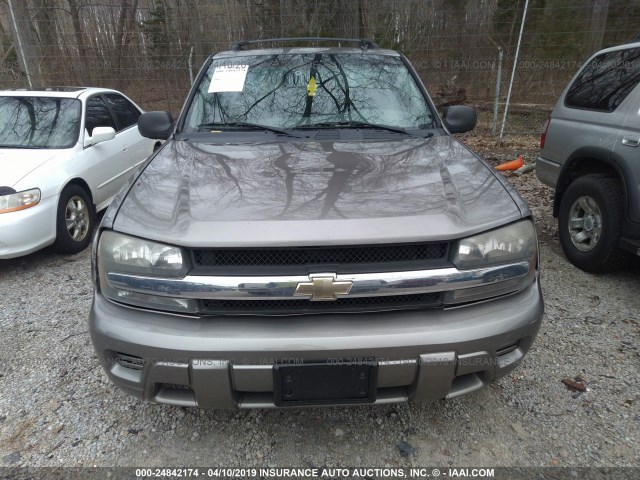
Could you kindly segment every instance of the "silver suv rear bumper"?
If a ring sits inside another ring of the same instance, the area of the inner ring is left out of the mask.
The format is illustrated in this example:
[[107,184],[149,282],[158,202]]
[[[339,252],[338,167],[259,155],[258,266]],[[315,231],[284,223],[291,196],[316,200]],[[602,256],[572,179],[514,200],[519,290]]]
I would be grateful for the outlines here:
[[238,316],[197,318],[149,311],[117,305],[96,292],[90,316],[90,329],[95,349],[108,375],[115,384],[136,397],[160,403],[207,408],[274,408],[273,366],[312,362],[357,363],[374,359],[379,363],[375,403],[434,400],[453,397],[479,389],[510,372],[526,354],[538,331],[543,313],[543,303],[538,280],[522,291],[497,299],[454,308],[383,312],[274,317]]
[[562,165],[558,163],[541,157],[537,157],[536,162],[536,174],[539,180],[543,183],[547,185],[555,188],[558,179],[562,168]]

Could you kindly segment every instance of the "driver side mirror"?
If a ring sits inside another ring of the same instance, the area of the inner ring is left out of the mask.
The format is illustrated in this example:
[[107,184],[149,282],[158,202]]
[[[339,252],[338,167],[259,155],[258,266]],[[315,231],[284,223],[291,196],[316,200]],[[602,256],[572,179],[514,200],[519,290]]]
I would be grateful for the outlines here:
[[85,129],[85,135],[84,148],[101,143],[115,138],[116,133],[113,127],[94,127],[91,137]]
[[140,134],[144,137],[155,140],[167,140],[173,131],[174,127],[174,122],[170,112],[162,111],[150,111],[142,114],[138,119],[138,129]]
[[477,115],[474,109],[470,107],[461,105],[456,105],[445,108],[444,110],[442,119],[445,126],[446,126],[450,133],[463,133],[471,130],[476,126],[477,120]]

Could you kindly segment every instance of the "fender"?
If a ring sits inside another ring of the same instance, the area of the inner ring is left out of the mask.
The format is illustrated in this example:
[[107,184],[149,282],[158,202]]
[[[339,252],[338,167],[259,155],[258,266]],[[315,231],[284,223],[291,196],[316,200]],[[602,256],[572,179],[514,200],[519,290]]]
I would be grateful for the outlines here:
[[616,175],[622,184],[625,198],[625,221],[632,223],[636,219],[640,219],[640,195],[638,189],[631,188],[634,178],[630,166],[617,154],[607,149],[589,146],[578,149],[571,154],[563,166],[559,176],[555,191],[553,211],[554,218],[558,216],[559,208],[564,192],[573,179],[579,176],[592,173],[611,173]]

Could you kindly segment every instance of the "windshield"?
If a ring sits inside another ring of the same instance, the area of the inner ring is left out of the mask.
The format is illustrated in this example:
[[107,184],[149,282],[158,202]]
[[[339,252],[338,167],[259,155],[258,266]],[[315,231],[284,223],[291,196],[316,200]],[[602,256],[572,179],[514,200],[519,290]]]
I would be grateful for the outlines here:
[[283,128],[291,128],[335,123],[376,124],[408,129],[434,128],[434,117],[424,97],[401,58],[386,55],[310,53],[297,54],[250,55],[214,60],[199,84],[187,114],[185,131],[195,131],[236,122]]
[[79,127],[81,115],[81,103],[78,99],[43,97],[0,97],[0,148],[68,148],[74,145],[78,139]]

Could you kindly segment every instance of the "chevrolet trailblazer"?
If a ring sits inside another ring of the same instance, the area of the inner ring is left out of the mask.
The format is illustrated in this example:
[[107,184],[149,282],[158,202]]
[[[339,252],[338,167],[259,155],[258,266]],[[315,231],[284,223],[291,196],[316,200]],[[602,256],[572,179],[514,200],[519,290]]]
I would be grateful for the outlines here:
[[511,371],[529,350],[539,328],[544,308],[539,284],[537,239],[529,208],[503,177],[451,135],[474,128],[476,115],[470,107],[450,106],[441,119],[417,74],[404,56],[367,40],[339,40],[355,47],[297,47],[253,49],[250,41],[210,57],[201,70],[176,123],[168,112],[143,113],[138,126],[144,137],[167,140],[120,193],[106,213],[94,241],[95,294],[89,321],[94,348],[111,381],[137,397],[160,403],[207,408],[249,408],[406,402],[450,398],[480,389]]

